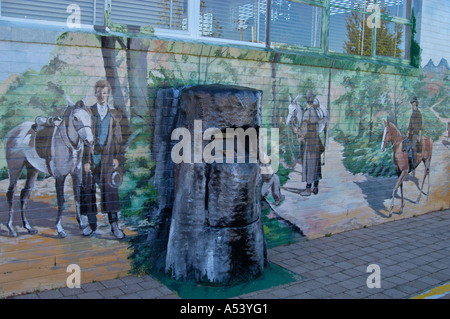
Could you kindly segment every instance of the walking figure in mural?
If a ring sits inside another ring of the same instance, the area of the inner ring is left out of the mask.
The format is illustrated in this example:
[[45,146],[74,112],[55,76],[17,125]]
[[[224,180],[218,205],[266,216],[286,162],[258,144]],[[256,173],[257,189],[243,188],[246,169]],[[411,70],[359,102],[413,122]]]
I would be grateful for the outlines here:
[[320,105],[318,100],[311,90],[307,90],[307,92],[302,98],[306,99],[307,107],[305,111],[304,111],[300,127],[297,132],[299,141],[304,143],[303,159],[302,164],[302,182],[306,182],[306,189],[299,194],[302,196],[310,196],[311,194],[318,194],[319,190],[319,181],[322,177],[321,164],[321,154],[326,150],[320,138],[321,125],[327,117]]
[[402,150],[405,152],[407,152],[410,165],[410,170],[414,171],[416,166],[415,164],[417,161],[417,153],[421,153],[421,145],[419,141],[421,140],[422,128],[422,117],[421,113],[418,108],[419,107],[419,103],[416,97],[413,97],[410,102],[412,106],[412,112],[407,132],[406,137]]
[[31,234],[38,233],[28,222],[25,214],[27,203],[39,172],[43,172],[55,178],[58,209],[56,224],[58,234],[62,238],[67,236],[61,222],[64,200],[64,185],[67,175],[72,175],[73,189],[77,212],[77,218],[80,228],[84,227],[80,214],[80,205],[81,163],[85,145],[92,145],[94,140],[91,123],[91,112],[85,105],[85,98],[75,104],[67,97],[68,105],[62,118],[56,117],[38,117],[35,122],[24,122],[7,133],[5,140],[5,151],[10,181],[7,193],[7,199],[9,206],[9,219],[7,227],[11,236],[18,236],[12,224],[13,218],[13,202],[15,187],[24,167],[26,168],[27,174],[25,185],[20,194],[20,203],[23,226]]
[[399,186],[401,191],[401,202],[400,215],[403,211],[404,204],[403,191],[403,181],[408,173],[413,169],[414,169],[422,162],[425,164],[425,173],[416,203],[420,201],[421,196],[425,180],[428,176],[428,190],[426,194],[428,197],[430,190],[430,169],[432,154],[432,139],[422,135],[419,141],[421,153],[417,152],[417,157],[414,166],[410,168],[410,164],[407,153],[403,151],[403,139],[401,133],[393,123],[385,121],[385,126],[382,143],[381,150],[384,151],[389,142],[393,151],[393,157],[396,168],[397,174],[399,177],[392,193],[392,197],[390,206],[389,217],[391,217],[394,205],[394,198]]
[[119,198],[118,188],[122,181],[122,171],[120,167],[125,161],[125,144],[120,123],[123,117],[120,111],[108,104],[109,96],[111,92],[111,85],[105,80],[98,80],[95,86],[95,95],[98,102],[90,107],[92,114],[92,125],[94,137],[94,144],[90,147],[84,149],[83,164],[83,178],[81,202],[81,213],[87,217],[88,224],[83,230],[83,236],[90,236],[94,234],[97,228],[97,214],[96,195],[95,197],[97,183],[101,194],[101,210],[108,215],[108,219],[111,226],[111,230],[115,237],[119,239],[124,239],[125,235],[118,225],[118,215],[121,208]]

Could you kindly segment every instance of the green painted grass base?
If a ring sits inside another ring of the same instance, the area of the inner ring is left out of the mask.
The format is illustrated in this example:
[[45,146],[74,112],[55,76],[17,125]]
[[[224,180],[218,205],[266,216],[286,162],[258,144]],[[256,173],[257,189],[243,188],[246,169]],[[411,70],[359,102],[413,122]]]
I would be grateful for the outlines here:
[[[178,281],[171,278],[163,272],[149,270],[145,271],[158,280],[167,287],[178,294],[178,296],[184,299],[226,299],[261,290],[282,285],[301,280],[301,276],[270,262],[266,266],[263,274],[258,277],[224,286],[203,284],[192,281]],[[301,232],[290,224],[279,218],[269,217],[271,210],[268,204],[263,201],[262,206],[262,219],[264,230],[264,235],[268,250],[277,246],[291,244],[305,239]],[[267,200],[273,203],[273,197],[269,196]]]
[[[305,240],[307,237],[303,236],[299,230],[294,229],[294,227],[283,220],[275,218],[269,218],[268,216],[271,210],[268,204],[263,201],[262,204],[262,217],[264,232],[264,237],[266,241],[267,245],[269,249],[282,245],[286,245]],[[274,204],[274,199],[270,194],[266,199],[272,204]]]
[[273,263],[269,263],[265,268],[264,273],[260,276],[251,280],[228,286],[222,286],[201,284],[191,281],[177,281],[162,273],[152,273],[152,275],[167,287],[178,294],[178,296],[184,299],[226,299],[253,292],[301,280],[301,276],[285,269]]

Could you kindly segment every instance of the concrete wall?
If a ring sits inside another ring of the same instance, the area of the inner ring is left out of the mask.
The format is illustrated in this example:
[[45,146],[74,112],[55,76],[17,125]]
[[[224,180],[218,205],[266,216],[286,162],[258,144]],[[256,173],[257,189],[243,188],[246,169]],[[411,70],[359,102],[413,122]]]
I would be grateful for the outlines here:
[[437,0],[427,0],[422,2],[422,7],[418,17],[420,28],[418,32],[419,41],[422,48],[422,66],[425,66],[431,59],[436,66],[440,61],[443,58],[450,62],[450,22],[448,18],[450,15],[450,1],[448,0],[441,1]]

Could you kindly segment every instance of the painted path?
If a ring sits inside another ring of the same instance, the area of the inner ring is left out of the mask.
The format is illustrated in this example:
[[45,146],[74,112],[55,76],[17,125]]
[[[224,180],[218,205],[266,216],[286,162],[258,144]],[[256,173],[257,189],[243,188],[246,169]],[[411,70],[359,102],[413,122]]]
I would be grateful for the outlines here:
[[[57,213],[56,204],[56,197],[47,194],[54,194],[54,178],[49,178],[37,182],[29,203],[27,218],[34,228],[38,230],[38,234],[30,235],[25,228],[21,227],[20,210],[18,200],[24,181],[20,180],[17,186],[14,225],[19,237],[10,237],[6,225],[8,218],[8,208],[5,193],[8,184],[7,180],[0,181],[0,297],[27,292],[54,288],[65,287],[67,278],[71,274],[66,272],[68,264],[78,264],[81,269],[81,280],[83,284],[95,281],[113,279],[119,276],[127,275],[130,268],[128,257],[128,242],[116,240],[110,231],[110,227],[106,215],[98,214],[98,229],[95,237],[83,237],[76,221],[72,191],[68,191],[65,196],[66,206],[62,221],[68,236],[62,239],[58,237],[55,226]],[[126,235],[130,235],[134,232],[122,226]],[[71,181],[69,176],[66,182],[66,187],[70,187]]]
[[[282,190],[287,199],[277,208],[277,212],[281,217],[298,226],[308,238],[315,238],[352,229],[367,227],[373,225],[413,216],[419,214],[448,208],[450,204],[450,189],[448,176],[450,176],[450,153],[446,133],[438,140],[433,143],[433,157],[431,165],[430,190],[429,196],[422,195],[419,203],[416,202],[424,174],[424,168],[423,163],[416,169],[415,178],[409,174],[406,178],[404,184],[404,191],[405,205],[403,214],[398,214],[400,207],[400,197],[396,196],[392,218],[388,217],[391,196],[398,177],[380,177],[376,178],[360,174],[355,175],[346,170],[342,161],[343,146],[330,138],[327,146],[325,164],[322,168],[323,178],[320,182],[318,194],[305,197],[293,192]],[[289,176],[290,180],[283,186],[289,188],[305,189],[305,183],[301,183],[301,165],[297,165],[295,169]],[[423,189],[427,191],[427,182]]]

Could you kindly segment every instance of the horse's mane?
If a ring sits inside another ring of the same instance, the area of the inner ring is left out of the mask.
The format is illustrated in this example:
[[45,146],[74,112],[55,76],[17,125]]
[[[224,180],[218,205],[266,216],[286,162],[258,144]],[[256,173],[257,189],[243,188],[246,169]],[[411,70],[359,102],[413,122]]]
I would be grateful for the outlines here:
[[394,132],[397,136],[396,141],[402,141],[403,139],[401,132],[399,130],[394,123],[393,123],[388,120],[387,119],[387,123],[389,127],[390,132],[391,130],[391,135],[395,135],[393,134]]
[[388,120],[387,121],[387,122],[390,128],[392,128],[396,131],[399,132],[399,131],[395,124],[391,122]]
[[73,110],[78,109],[83,109],[89,113],[90,114],[92,114],[90,108],[86,106],[83,100],[79,100],[73,105],[68,105],[64,112],[63,118],[68,118]]

